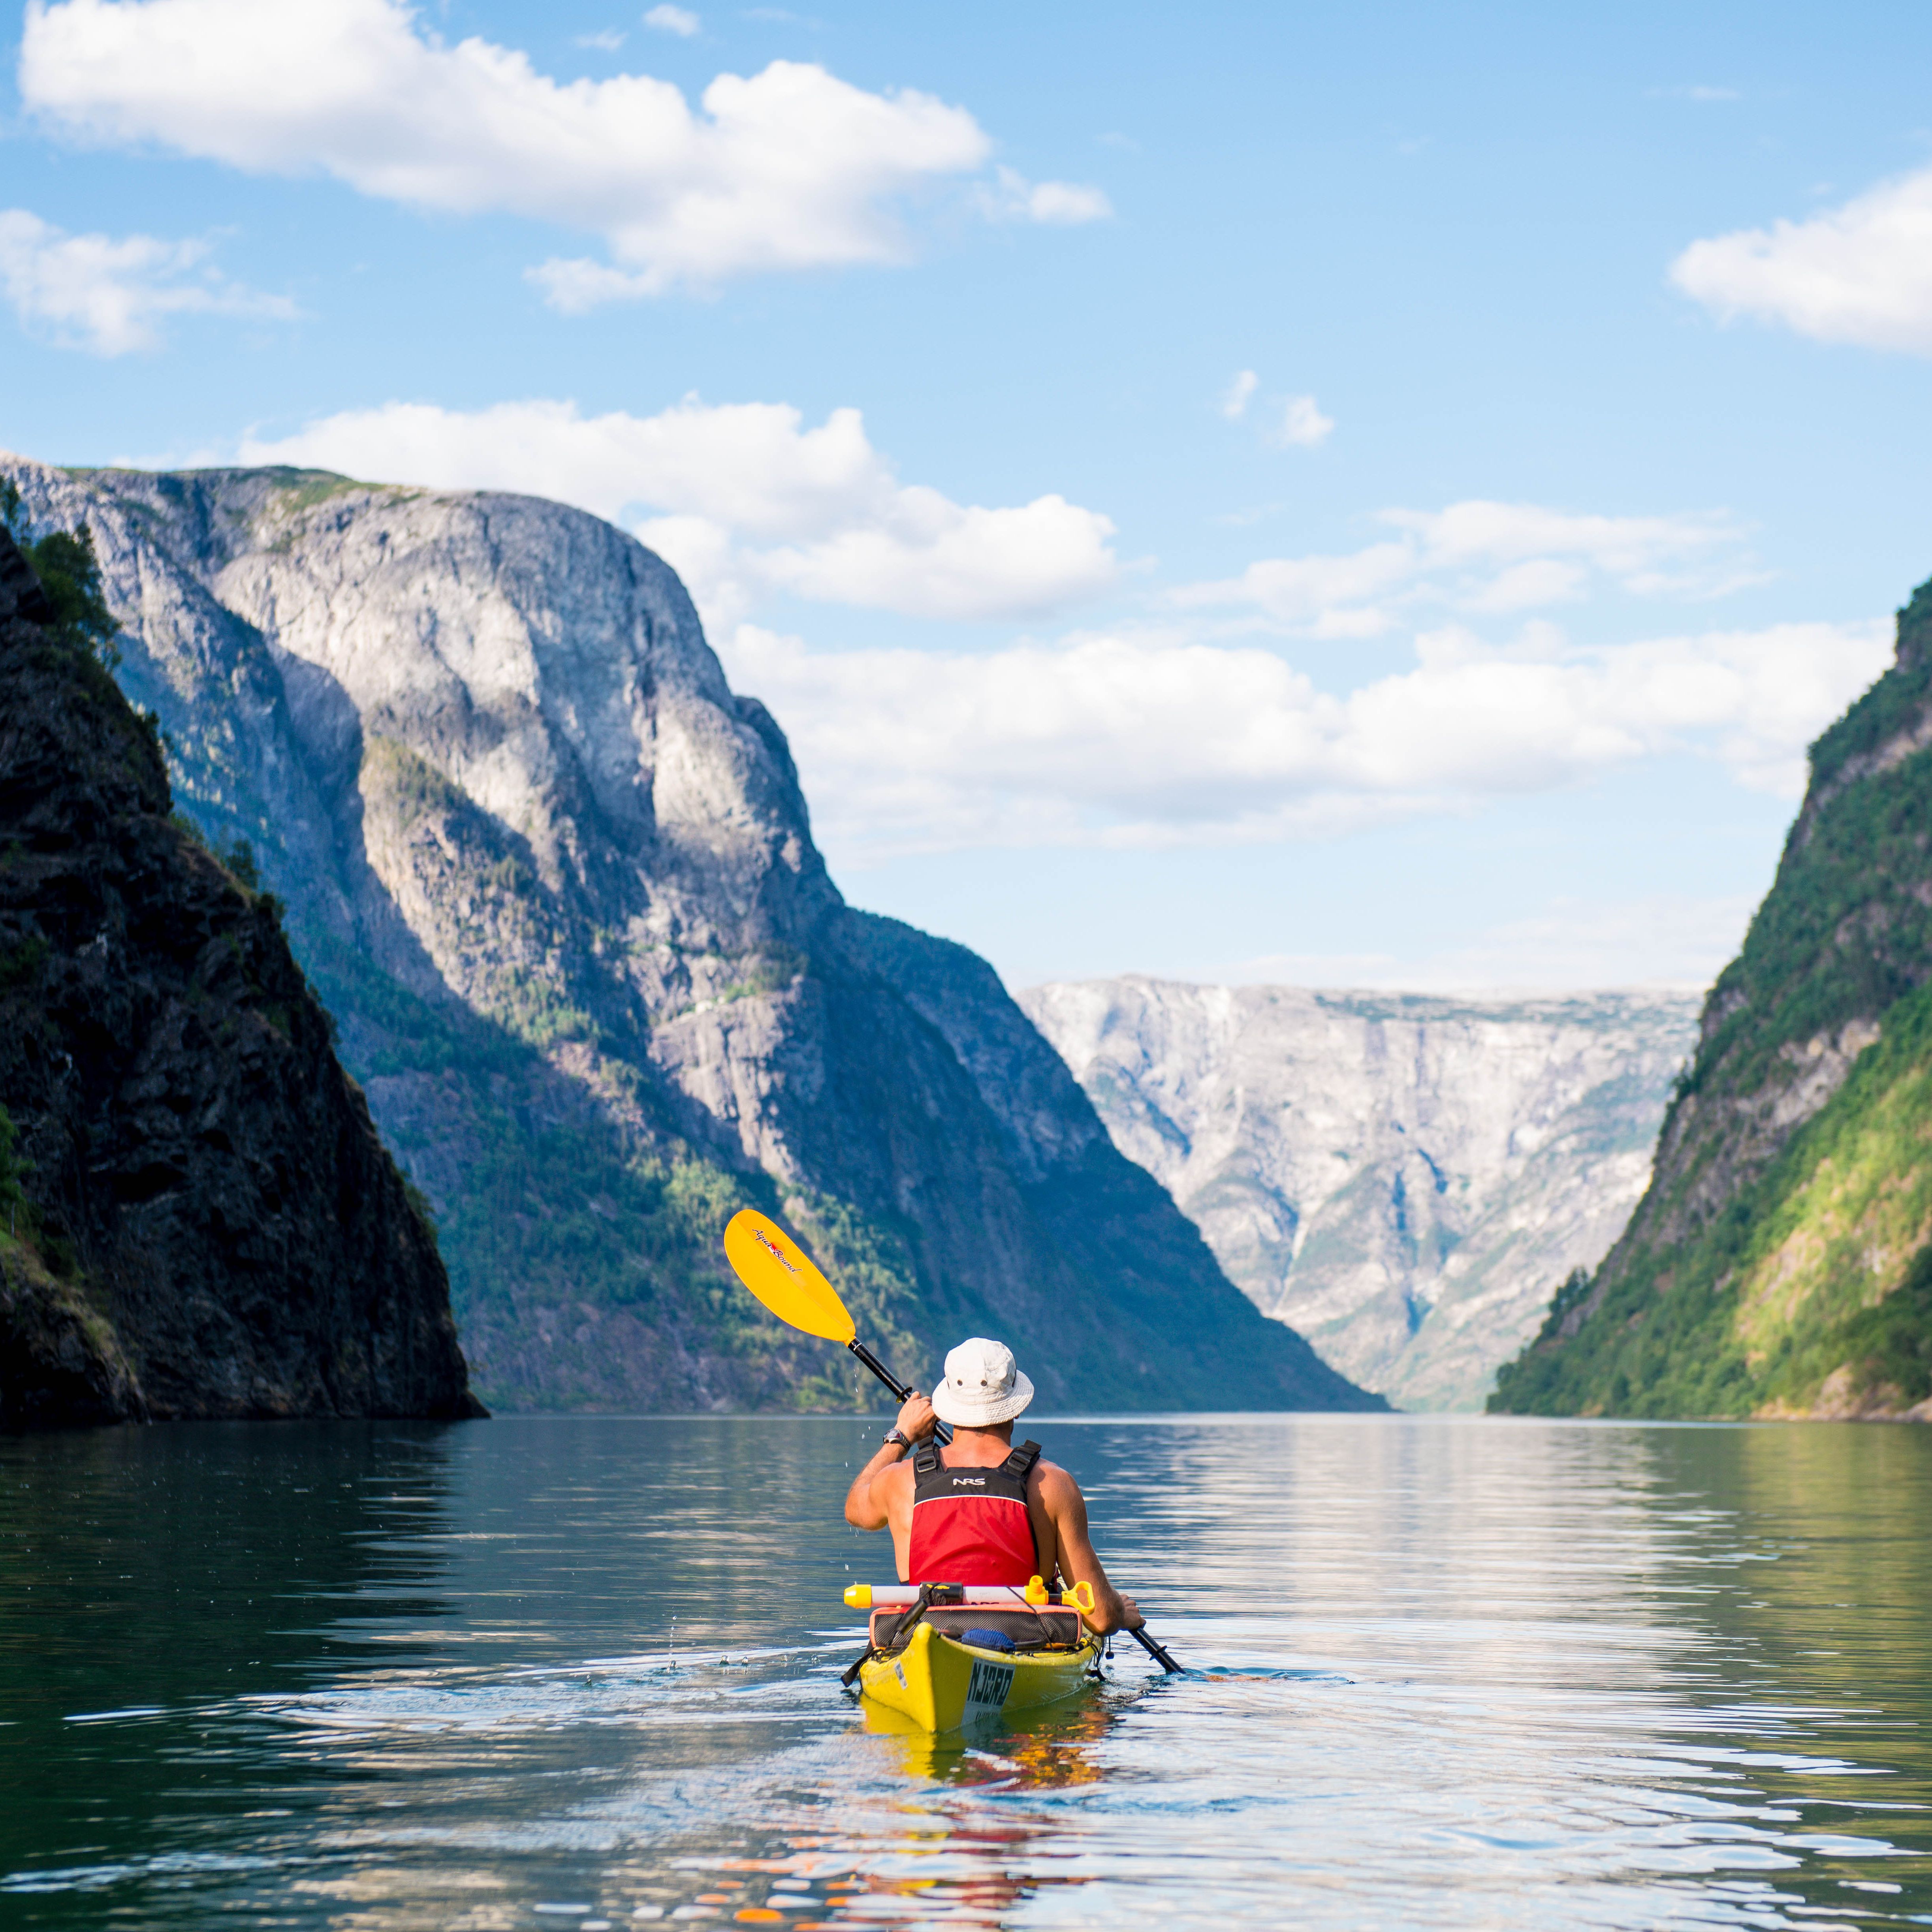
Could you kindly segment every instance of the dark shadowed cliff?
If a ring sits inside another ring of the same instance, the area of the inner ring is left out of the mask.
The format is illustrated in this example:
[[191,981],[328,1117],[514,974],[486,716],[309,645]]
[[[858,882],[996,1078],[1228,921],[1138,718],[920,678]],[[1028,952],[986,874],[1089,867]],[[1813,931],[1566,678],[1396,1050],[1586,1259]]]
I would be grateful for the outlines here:
[[44,621],[54,614],[12,540],[0,530],[0,1427],[21,1428],[134,1418],[348,1415],[455,1417],[475,1413],[435,1244],[332,1048],[329,1023],[288,951],[273,899],[246,888],[175,820],[156,725],[135,713],[92,649]]
[[1810,783],[1768,896],[1705,1006],[1698,1051],[1664,1121],[1651,1185],[1624,1234],[1594,1274],[1573,1276],[1536,1341],[1502,1372],[1492,1408],[1516,1412],[1647,1415],[1932,1416],[1932,584],[1900,613],[1896,664],[1812,747]]
[[1117,1154],[1078,1086],[983,963],[964,949],[849,908],[826,873],[782,731],[760,703],[730,691],[682,584],[661,560],[599,518],[526,496],[394,489],[295,471],[68,473],[9,460],[40,522],[94,528],[110,601],[128,628],[121,680],[168,732],[182,804],[215,841],[251,841],[386,1137],[434,1204],[470,1359],[489,1399],[518,1407],[844,1406],[878,1400],[854,1364],[775,1326],[724,1273],[717,1240],[728,1213],[748,1202],[781,1213],[826,1263],[880,1350],[922,1383],[962,1330],[1006,1336],[1051,1403],[1142,1408],[1378,1406],[1241,1296],[1161,1189]]

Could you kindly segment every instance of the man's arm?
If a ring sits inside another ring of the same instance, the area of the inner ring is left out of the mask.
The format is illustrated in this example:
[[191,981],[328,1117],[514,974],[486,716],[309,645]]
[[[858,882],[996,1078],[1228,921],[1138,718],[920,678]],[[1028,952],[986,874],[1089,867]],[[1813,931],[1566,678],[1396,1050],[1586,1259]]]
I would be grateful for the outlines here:
[[[881,1446],[855,1478],[848,1491],[844,1508],[845,1519],[853,1527],[874,1532],[889,1526],[889,1498],[887,1485],[877,1480],[898,1465],[904,1453],[903,1445],[889,1443]],[[913,1442],[917,1442],[932,1430],[934,1414],[924,1395],[914,1390],[899,1412],[896,1426]]]
[[1091,1584],[1096,1602],[1094,1612],[1085,1619],[1094,1630],[1100,1634],[1139,1628],[1144,1621],[1132,1598],[1121,1595],[1109,1582],[1091,1543],[1084,1496],[1072,1476],[1056,1466],[1045,1466],[1041,1471],[1040,1499],[1054,1523],[1058,1540],[1058,1568],[1068,1586],[1084,1581]]

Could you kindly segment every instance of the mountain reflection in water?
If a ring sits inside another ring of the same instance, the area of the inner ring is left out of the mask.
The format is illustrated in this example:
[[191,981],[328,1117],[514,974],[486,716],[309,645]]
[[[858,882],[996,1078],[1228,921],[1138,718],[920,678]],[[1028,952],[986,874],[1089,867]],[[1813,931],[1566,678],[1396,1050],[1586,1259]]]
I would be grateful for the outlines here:
[[838,1687],[860,1633],[843,1586],[886,1576],[889,1552],[842,1523],[842,1490],[880,1426],[843,1420],[508,1419],[480,1425],[203,1425],[0,1442],[0,1924],[561,1929],[688,1921],[816,1927],[1821,1927],[1932,1924],[1932,1430],[1824,1425],[1706,1428],[1378,1418],[1268,1417],[1029,1424],[1087,1485],[1108,1560],[1190,1671],[1164,1680],[1136,1650],[1118,1653],[1106,1686],[1019,1726],[937,1739],[900,1733]]

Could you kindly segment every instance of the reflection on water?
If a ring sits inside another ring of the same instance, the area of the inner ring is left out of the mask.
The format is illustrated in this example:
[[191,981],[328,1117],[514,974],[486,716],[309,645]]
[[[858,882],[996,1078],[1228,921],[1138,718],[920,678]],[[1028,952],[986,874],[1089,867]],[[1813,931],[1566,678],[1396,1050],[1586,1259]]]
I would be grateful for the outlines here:
[[1163,1680],[1137,1650],[1117,1654],[1106,1686],[1021,1726],[932,1740],[850,1702],[836,1681],[862,1634],[840,1592],[890,1559],[839,1520],[848,1471],[877,1430],[850,1421],[536,1420],[451,1428],[377,1424],[198,1426],[0,1442],[0,1924],[560,1929],[666,1922],[824,1926],[1856,1926],[1932,1924],[1932,1430],[1820,1425],[1713,1429],[1384,1418],[1274,1418],[1050,1425],[1037,1432],[1086,1481],[1111,1567],[1147,1603],[1189,1673]]

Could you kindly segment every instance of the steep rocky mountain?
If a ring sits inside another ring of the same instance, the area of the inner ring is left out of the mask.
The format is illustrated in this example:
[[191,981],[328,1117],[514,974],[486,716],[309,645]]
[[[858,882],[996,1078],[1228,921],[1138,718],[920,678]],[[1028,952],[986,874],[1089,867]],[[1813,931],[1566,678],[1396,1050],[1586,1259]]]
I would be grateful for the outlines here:
[[1768,895],[1703,1009],[1697,1053],[1663,1125],[1652,1183],[1624,1235],[1599,1268],[1569,1284],[1534,1342],[1501,1374],[1492,1408],[1525,1412],[1700,1416],[1932,1416],[1932,584],[1899,614],[1896,663],[1812,748],[1810,784]]
[[1336,1368],[1406,1408],[1479,1408],[1496,1370],[1537,1329],[1559,1283],[1603,1257],[1642,1192],[1670,1084],[1694,1042],[1696,1000],[1688,994],[1611,993],[1500,1001],[1271,987],[1223,988],[1129,978],[1046,986],[1020,994],[1020,1004],[1060,1051],[1094,1103],[1117,1146],[1161,1181],[1202,1232],[1227,1273],[1264,1312],[1292,1323]]
[[230,873],[171,813],[169,784],[153,719],[136,716],[86,637],[70,634],[8,535],[0,529],[0,1428],[144,1418],[317,1415],[456,1417],[481,1412],[468,1392],[443,1270],[432,1237],[332,1050],[329,1024],[288,951],[274,901]]
[[962,1330],[1003,1334],[1022,1352],[1047,1402],[1126,1406],[1356,1406],[1370,1400],[1240,1297],[1156,1184],[1116,1153],[1077,1086],[983,964],[965,950],[847,907],[824,871],[782,733],[760,704],[730,692],[677,578],[637,542],[596,518],[532,498],[386,488],[295,471],[71,473],[11,462],[37,526],[89,523],[125,637],[122,683],[161,719],[184,807],[218,845],[242,838],[288,908],[296,952],[340,1024],[342,1051],[385,1134],[435,1206],[466,1348],[484,1395],[511,1406],[820,1406],[878,1400],[849,1358],[772,1324],[724,1273],[717,1237],[729,1212],[748,1202],[783,1213],[829,1264],[874,1346],[921,1379]]

